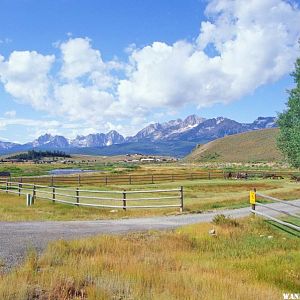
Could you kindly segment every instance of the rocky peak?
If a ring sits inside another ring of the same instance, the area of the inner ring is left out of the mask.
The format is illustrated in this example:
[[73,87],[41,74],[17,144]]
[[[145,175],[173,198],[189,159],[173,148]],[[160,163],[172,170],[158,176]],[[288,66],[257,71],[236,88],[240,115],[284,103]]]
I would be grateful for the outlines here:
[[43,135],[37,138],[37,139],[33,141],[32,146],[35,147],[50,146],[54,148],[64,148],[69,146],[69,142],[68,141],[65,137],[56,135],[57,136],[51,136],[53,135],[47,133]]
[[251,124],[253,128],[254,129],[271,128],[276,127],[276,118],[274,117],[259,117]]
[[192,126],[197,125],[203,122],[204,120],[205,122],[205,119],[198,116],[194,114],[192,115],[191,115],[184,119],[183,124],[182,122],[183,127]]

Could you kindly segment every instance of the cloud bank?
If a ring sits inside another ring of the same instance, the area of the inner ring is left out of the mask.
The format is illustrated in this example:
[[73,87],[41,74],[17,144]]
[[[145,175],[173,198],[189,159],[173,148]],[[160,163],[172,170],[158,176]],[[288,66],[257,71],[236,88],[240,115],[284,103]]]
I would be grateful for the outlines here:
[[296,4],[281,0],[250,0],[245,4],[245,0],[213,0],[208,3],[205,13],[208,20],[201,23],[198,36],[191,42],[183,40],[169,45],[163,42],[156,42],[142,48],[130,47],[127,63],[116,60],[103,61],[100,50],[93,48],[92,41],[87,38],[72,38],[58,45],[60,56],[44,55],[35,51],[13,51],[7,59],[0,55],[0,78],[5,90],[17,101],[28,104],[38,110],[65,117],[70,121],[82,121],[86,124],[108,124],[109,119],[116,121],[124,119],[131,120],[132,124],[144,122],[146,117],[154,112],[165,109],[176,110],[185,105],[196,105],[200,108],[210,106],[216,103],[229,103],[239,99],[261,86],[275,81],[291,71],[294,62],[299,53],[298,40],[300,36],[300,11]]

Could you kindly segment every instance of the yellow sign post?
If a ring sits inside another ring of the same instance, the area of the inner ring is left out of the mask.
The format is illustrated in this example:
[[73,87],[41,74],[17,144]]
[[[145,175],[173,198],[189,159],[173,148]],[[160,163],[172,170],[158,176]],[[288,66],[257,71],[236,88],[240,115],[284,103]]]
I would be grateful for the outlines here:
[[249,197],[250,203],[250,204],[255,205],[256,203],[256,195],[255,191],[250,191]]

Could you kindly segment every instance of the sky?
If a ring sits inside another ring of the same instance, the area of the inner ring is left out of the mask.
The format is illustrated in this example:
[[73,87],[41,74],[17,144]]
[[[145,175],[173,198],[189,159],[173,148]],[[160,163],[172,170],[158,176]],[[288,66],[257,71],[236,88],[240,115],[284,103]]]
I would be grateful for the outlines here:
[[223,116],[241,122],[251,122],[260,116],[275,116],[284,109],[288,97],[287,90],[292,88],[294,83],[290,75],[296,59],[300,54],[298,41],[300,37],[300,2],[293,0],[99,0],[0,0],[0,141],[28,142],[45,133],[57,134],[72,138],[77,136],[116,130],[125,136],[133,135],[149,123],[166,121],[179,118],[183,119],[192,113],[207,118]]

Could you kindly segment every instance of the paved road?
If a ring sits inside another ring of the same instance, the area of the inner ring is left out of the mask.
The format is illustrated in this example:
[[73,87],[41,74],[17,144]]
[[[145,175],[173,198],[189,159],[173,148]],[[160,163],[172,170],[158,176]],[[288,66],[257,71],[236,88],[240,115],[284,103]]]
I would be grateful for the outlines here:
[[[130,232],[134,232],[152,230],[164,230],[173,229],[184,225],[211,221],[216,214],[224,214],[237,218],[246,216],[250,214],[249,207],[232,210],[220,210],[213,212],[198,214],[191,214],[163,217],[143,218],[112,220],[90,221],[66,221],[22,222],[0,222],[0,259],[5,265],[7,270],[21,262],[28,249],[33,248],[40,252],[44,249],[49,241],[61,239],[71,239],[101,234],[120,234]],[[300,211],[300,209],[279,203],[272,203],[271,207],[291,212]],[[278,212],[268,210],[268,214],[273,216],[278,215]],[[300,200],[296,200],[291,202],[300,206]],[[261,207],[257,210],[263,212],[267,210]]]

